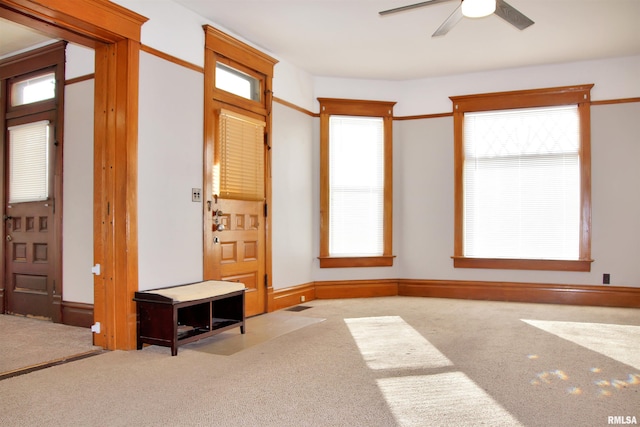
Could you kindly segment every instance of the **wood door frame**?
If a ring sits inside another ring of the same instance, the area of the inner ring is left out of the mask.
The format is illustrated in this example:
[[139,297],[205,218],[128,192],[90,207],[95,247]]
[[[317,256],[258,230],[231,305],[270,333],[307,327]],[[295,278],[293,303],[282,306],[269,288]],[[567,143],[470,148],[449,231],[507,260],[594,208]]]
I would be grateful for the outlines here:
[[[3,101],[0,107],[0,122],[4,130],[11,120],[32,121],[34,116],[47,115],[54,111],[55,119],[52,123],[55,130],[54,138],[56,142],[53,177],[49,177],[52,186],[50,195],[57,205],[51,230],[53,234],[54,249],[48,258],[53,272],[48,278],[53,281],[49,299],[51,307],[51,320],[56,323],[62,322],[62,214],[63,204],[62,191],[64,131],[64,94],[65,52],[66,42],[56,42],[51,44],[1,60],[0,81],[8,81],[16,77],[23,78],[55,70],[56,85],[54,98],[34,104],[29,104],[12,108],[8,107],[9,83],[0,88]],[[2,173],[0,177],[0,186],[3,190],[0,196],[0,202],[4,209],[7,204],[4,197],[8,194],[8,184],[5,180],[7,169],[6,149],[8,142],[5,138],[6,131],[1,133],[0,142],[4,148],[0,154],[0,162],[2,166]],[[6,247],[3,243],[0,247],[0,259],[4,261],[0,268],[2,279],[6,285],[12,282],[7,278],[8,264],[5,259]],[[0,313],[4,313],[9,307],[8,290],[0,288]],[[5,221],[3,225],[6,234],[7,230]]]
[[[266,146],[265,155],[265,195],[266,211],[264,236],[265,242],[265,274],[267,278],[264,312],[274,311],[271,296],[273,292],[272,273],[272,239],[270,207],[272,196],[271,167],[272,115],[273,88],[272,86],[273,70],[277,60],[209,25],[204,25],[205,39],[204,96],[204,112],[203,193],[207,198],[212,196],[212,184],[211,180],[217,122],[215,111],[223,106],[242,114],[258,116],[265,121]],[[215,70],[217,57],[222,57],[233,61],[263,77],[262,98],[260,102],[249,101],[215,88]],[[203,207],[203,278],[214,277],[215,272],[208,268],[206,256],[214,251],[213,244],[207,237],[213,224],[212,218],[206,202],[212,200],[205,200]]]
[[37,29],[52,36],[92,48],[95,52],[94,157],[94,226],[93,241],[94,263],[101,265],[101,274],[94,276],[94,320],[101,324],[101,331],[94,334],[94,344],[110,350],[136,348],[136,315],[133,297],[138,288],[137,176],[138,91],[139,77],[139,59],[141,27],[147,18],[106,0],[0,0],[0,17]]

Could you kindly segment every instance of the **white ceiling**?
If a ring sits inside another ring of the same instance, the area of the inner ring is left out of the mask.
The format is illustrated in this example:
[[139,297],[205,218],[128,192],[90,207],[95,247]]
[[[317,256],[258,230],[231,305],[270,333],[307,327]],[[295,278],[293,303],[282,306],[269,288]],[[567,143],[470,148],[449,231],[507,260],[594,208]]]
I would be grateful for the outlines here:
[[0,18],[0,59],[11,55],[20,52],[48,43],[52,40],[45,35],[41,34],[23,26]]
[[432,34],[459,5],[459,0],[454,0],[381,17],[379,11],[415,3],[421,0],[174,0],[264,49],[279,58],[296,65],[313,75],[343,77],[400,80],[542,64],[640,54],[640,0],[506,0],[510,4],[536,23],[522,32],[495,15],[478,19],[465,18],[444,37],[430,38]]
[[[465,18],[445,36],[436,38],[430,36],[460,3],[453,0],[382,17],[377,12],[418,2],[414,0],[173,0],[272,54],[305,70],[312,75],[368,79],[402,80],[516,67],[640,54],[640,0],[508,0],[509,4],[536,22],[522,32],[495,15],[478,19]],[[11,52],[43,43],[43,36],[29,31],[16,31],[16,26],[0,20],[0,58]]]

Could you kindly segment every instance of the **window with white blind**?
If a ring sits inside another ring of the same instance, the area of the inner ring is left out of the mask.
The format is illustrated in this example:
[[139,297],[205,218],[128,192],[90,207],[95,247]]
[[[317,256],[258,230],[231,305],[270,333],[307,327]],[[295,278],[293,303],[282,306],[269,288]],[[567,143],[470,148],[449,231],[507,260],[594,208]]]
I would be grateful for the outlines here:
[[215,158],[213,176],[214,180],[213,185],[214,193],[221,197],[231,199],[261,201],[265,199],[264,186],[264,144],[265,122],[223,109],[219,112],[219,135]]
[[321,232],[320,267],[390,266],[393,262],[391,236],[391,203],[392,198],[391,179],[391,128],[393,103],[328,99],[321,99]]
[[13,126],[8,128],[9,136],[9,159],[10,163],[9,190],[9,203],[15,203],[47,200],[49,196],[50,181],[49,176],[49,168],[50,164],[49,153],[51,131],[49,121],[44,120],[21,125]]
[[579,260],[580,214],[579,120],[576,106],[541,108],[497,111],[465,114],[464,125],[465,156],[464,165],[464,254],[469,257]]
[[384,252],[383,230],[384,226],[384,136],[383,119],[375,117],[331,116],[330,121],[329,154],[330,217],[329,252],[335,256],[381,256]]
[[571,97],[561,90],[543,90],[491,95],[453,98],[456,153],[456,236],[454,262],[455,267],[535,269],[588,271],[590,267],[590,164],[588,98],[589,87],[570,87]]

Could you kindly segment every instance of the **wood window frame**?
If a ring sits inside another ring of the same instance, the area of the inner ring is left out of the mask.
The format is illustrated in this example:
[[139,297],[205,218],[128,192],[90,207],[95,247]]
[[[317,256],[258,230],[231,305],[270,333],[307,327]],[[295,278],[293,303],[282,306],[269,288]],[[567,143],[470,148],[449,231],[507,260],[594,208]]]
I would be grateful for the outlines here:
[[[396,102],[324,98],[318,98],[320,105],[320,254],[319,259],[321,268],[364,267],[377,267],[392,266],[394,258],[392,252],[393,190],[392,171],[393,143],[393,107]],[[330,209],[329,164],[329,123],[331,115],[361,116],[368,117],[379,117],[383,119],[384,133],[384,196],[383,219],[384,223],[383,238],[383,254],[378,256],[335,257],[331,255],[329,250],[330,220],[329,215]]]
[[[592,208],[591,185],[591,158],[590,91],[594,84],[579,85],[518,91],[492,93],[450,97],[453,103],[454,133],[454,204],[455,208],[454,229],[454,253],[452,257],[455,268],[477,268],[500,269],[572,271],[589,272],[591,265],[591,214]],[[469,112],[556,106],[558,105],[577,105],[580,122],[580,170],[581,174],[580,191],[580,227],[579,260],[571,260],[479,258],[465,257],[463,241],[464,229],[463,203],[464,127],[464,113]]]

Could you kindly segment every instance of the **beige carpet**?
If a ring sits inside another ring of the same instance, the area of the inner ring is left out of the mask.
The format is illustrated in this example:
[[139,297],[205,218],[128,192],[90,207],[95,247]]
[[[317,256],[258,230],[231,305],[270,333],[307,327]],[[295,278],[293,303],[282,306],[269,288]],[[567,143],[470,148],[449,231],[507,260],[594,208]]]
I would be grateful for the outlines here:
[[0,425],[7,426],[297,426],[488,426],[511,425],[536,426],[606,426],[619,419],[640,421],[640,367],[628,353],[639,351],[640,310],[403,297],[341,300],[318,300],[305,303],[313,308],[299,313],[282,311],[261,316],[293,317],[323,319],[224,355],[205,352],[191,344],[180,348],[178,356],[172,358],[167,348],[150,346],[140,351],[116,351],[0,381]]
[[212,354],[225,355],[231,355],[248,348],[257,345],[302,328],[326,320],[321,318],[307,317],[300,315],[290,315],[288,311],[273,312],[267,315],[253,317],[246,320],[245,334],[239,334],[239,328],[232,329],[206,339],[187,344],[179,348],[179,352],[183,349],[189,349]]
[[100,350],[100,347],[92,346],[92,334],[89,328],[80,328],[27,317],[10,315],[0,315],[0,373],[0,377],[22,369],[54,363]]

